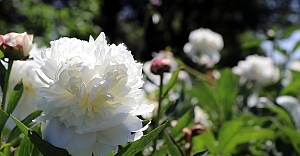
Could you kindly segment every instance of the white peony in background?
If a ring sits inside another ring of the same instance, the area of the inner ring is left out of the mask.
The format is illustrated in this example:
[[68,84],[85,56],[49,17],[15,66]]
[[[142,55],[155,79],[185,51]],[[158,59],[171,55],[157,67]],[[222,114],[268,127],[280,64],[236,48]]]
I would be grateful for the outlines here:
[[262,56],[254,55],[250,55],[243,61],[239,61],[237,66],[232,68],[232,72],[240,76],[240,84],[242,85],[246,83],[247,83],[251,86],[258,87],[264,86],[270,84],[270,83],[278,81],[280,76],[279,69],[275,66],[273,61],[271,58]]
[[51,42],[51,47],[42,52],[41,55],[36,55],[35,60],[41,63],[41,68],[36,70],[40,78],[48,87],[38,88],[38,96],[41,98],[35,102],[38,108],[44,111],[45,115],[42,119],[51,121],[44,132],[44,139],[56,146],[67,149],[70,154],[75,155],[105,155],[115,149],[119,145],[139,139],[143,134],[144,129],[141,120],[136,116],[153,111],[154,106],[152,105],[137,103],[143,95],[141,88],[143,84],[142,68],[142,64],[136,62],[131,54],[123,44],[117,45],[108,45],[103,32],[94,40],[91,36],[89,42],[80,40],[75,38],[62,38]]
[[189,36],[189,42],[184,45],[183,49],[187,56],[191,58],[193,62],[201,65],[205,65],[207,67],[213,67],[215,64],[219,62],[221,56],[220,55],[219,51],[223,49],[224,45],[222,36],[219,34],[208,29],[203,28],[199,28],[191,32]]

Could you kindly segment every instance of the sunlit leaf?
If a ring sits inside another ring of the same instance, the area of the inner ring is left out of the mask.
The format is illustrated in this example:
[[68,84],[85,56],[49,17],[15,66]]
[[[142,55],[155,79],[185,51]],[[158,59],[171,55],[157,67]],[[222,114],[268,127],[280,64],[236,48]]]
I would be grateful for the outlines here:
[[57,147],[54,146],[48,142],[42,139],[36,131],[31,130],[28,128],[22,123],[14,117],[11,114],[11,117],[18,127],[29,139],[39,150],[44,156],[54,156],[52,155],[59,156],[69,156],[68,152],[64,149]]
[[171,129],[171,135],[176,138],[176,137],[180,135],[181,132],[182,134],[182,129],[188,125],[192,120],[193,123],[194,117],[194,111],[192,107],[189,111],[188,111],[180,118],[179,119],[176,125],[176,126]]
[[0,131],[1,133],[3,129],[7,120],[9,117],[9,115],[0,108]]
[[243,43],[241,47],[244,49],[246,49],[254,47],[259,47],[260,45],[264,40],[262,39],[255,39],[248,41],[244,43]]
[[291,52],[293,53],[298,49],[300,45],[300,41],[298,41],[294,46],[292,51]]
[[177,80],[178,75],[181,69],[180,67],[179,69],[178,69],[175,71],[174,71],[172,76],[168,84],[163,87],[163,93],[162,94],[164,98],[172,88],[176,82]]
[[292,33],[299,29],[300,29],[300,26],[298,25],[293,25],[283,30],[281,34],[281,38],[285,38],[289,37]]
[[219,107],[222,108],[222,114],[224,114],[224,120],[227,120],[231,118],[232,114],[232,108],[235,103],[235,102],[237,95],[238,84],[238,80],[237,76],[232,73],[230,69],[226,69],[222,71],[221,72],[221,77],[218,82],[216,87],[217,93],[218,93],[216,97]]
[[182,155],[182,156],[185,154],[181,151],[180,147],[179,147],[174,139],[166,129],[165,132],[165,133],[167,137],[166,138],[166,142],[168,146],[168,150],[171,155],[179,156]]
[[161,125],[157,127],[157,128],[145,135],[140,139],[136,141],[129,144],[119,151],[116,155],[117,156],[132,156],[141,151],[156,137],[157,137],[158,134],[164,129],[167,124],[168,123],[165,123]]
[[255,127],[247,127],[240,129],[227,143],[224,147],[222,151],[222,152],[224,155],[232,153],[236,148],[236,146],[240,144],[245,143],[252,141],[256,141],[260,140],[261,141],[272,140],[275,138],[275,134],[273,130],[263,128]]
[[219,141],[219,148],[218,146],[219,151],[222,151],[237,133],[239,133],[239,132],[241,128],[244,124],[244,122],[240,121],[230,121],[225,123],[224,123],[222,127],[219,132],[218,143]]
[[275,106],[266,106],[266,108],[274,112],[278,115],[277,119],[281,120],[284,124],[290,127],[295,128],[295,127],[292,120],[290,115],[282,108],[278,106],[274,105]]
[[[27,116],[22,122],[26,127],[29,127],[32,122],[32,120],[36,119],[37,117],[41,115],[42,111],[40,110],[38,110],[34,112]],[[16,138],[17,137],[22,133],[18,127],[16,126],[11,132],[9,135],[7,142],[9,142]]]
[[11,114],[17,105],[22,95],[24,89],[23,84],[21,79],[15,86],[12,91],[10,95],[10,96],[7,107],[7,114]]

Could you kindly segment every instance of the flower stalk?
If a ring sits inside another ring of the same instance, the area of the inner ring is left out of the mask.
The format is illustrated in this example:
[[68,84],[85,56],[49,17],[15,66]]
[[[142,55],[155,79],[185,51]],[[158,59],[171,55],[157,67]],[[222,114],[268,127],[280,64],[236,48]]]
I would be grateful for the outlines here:
[[5,107],[6,103],[6,97],[9,83],[9,79],[13,63],[14,60],[13,59],[9,59],[8,63],[8,67],[6,71],[4,83],[3,93],[2,100],[2,109],[4,110],[6,106]]
[[[164,75],[162,72],[159,76],[160,76],[159,94],[158,97],[158,106],[156,120],[154,124],[154,129],[158,127],[159,125],[159,120],[161,115],[161,111],[162,99],[164,98],[163,95],[163,76],[164,78],[163,74]],[[154,148],[153,153],[154,153],[156,149],[157,143],[159,136],[159,134],[154,140],[154,145],[153,150]]]

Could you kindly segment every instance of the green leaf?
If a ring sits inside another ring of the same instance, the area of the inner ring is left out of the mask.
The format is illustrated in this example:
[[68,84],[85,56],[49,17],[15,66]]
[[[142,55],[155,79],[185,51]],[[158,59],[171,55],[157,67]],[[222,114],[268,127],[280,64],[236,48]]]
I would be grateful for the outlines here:
[[147,134],[148,135],[145,135],[140,139],[136,141],[129,144],[119,151],[116,155],[117,156],[132,156],[141,151],[153,140],[154,140],[155,137],[164,129],[167,124],[168,123],[165,123],[159,126],[155,129]]
[[39,150],[44,156],[54,156],[52,155],[59,156],[69,156],[69,153],[64,149],[54,146],[48,142],[42,139],[36,131],[31,130],[28,128],[22,123],[14,117],[11,114],[11,117],[18,127],[29,139]]
[[221,114],[223,114],[224,120],[229,120],[232,116],[232,108],[235,103],[237,95],[238,84],[238,80],[237,76],[232,73],[230,69],[226,69],[222,71],[221,72],[221,77],[218,82],[216,88],[217,92],[217,96],[216,97],[219,107],[223,109],[220,110],[222,111]]
[[300,26],[298,25],[293,25],[283,30],[281,34],[281,38],[285,38],[289,37],[292,33],[299,29],[300,29]]
[[180,133],[182,133],[182,129],[187,126],[190,122],[194,120],[194,107],[193,107],[188,111],[180,118],[179,119],[175,127],[171,129],[171,135],[175,137],[180,136]]
[[207,84],[206,82],[202,81],[197,81],[197,86],[196,86],[191,90],[187,93],[190,93],[192,96],[197,97],[197,98],[199,102],[199,106],[204,109],[207,110],[214,110],[217,116],[218,114],[219,116],[220,109],[218,104],[217,104],[215,96],[212,87]]
[[277,119],[282,121],[284,125],[289,126],[287,127],[295,128],[295,127],[290,115],[282,108],[278,106],[274,105],[275,106],[268,106],[264,107],[276,113],[277,115]]
[[31,156],[32,150],[34,146],[31,142],[27,137],[24,137],[21,142],[20,145],[17,150],[15,154],[17,156]]
[[[27,116],[22,122],[26,127],[30,127],[32,122],[32,120],[36,119],[37,117],[41,115],[42,111],[40,110],[38,110],[34,112]],[[22,133],[18,127],[16,126],[11,132],[9,135],[7,142],[11,142],[12,140],[16,138]]]
[[292,51],[290,52],[293,53],[298,49],[300,45],[300,41],[298,41],[294,46]]
[[260,44],[265,40],[261,39],[255,39],[248,41],[242,44],[241,47],[244,49],[248,49],[253,47],[257,47],[261,45]]
[[232,139],[240,130],[241,128],[244,124],[244,122],[242,121],[232,120],[234,121],[225,122],[219,132],[218,143],[219,141],[219,148],[218,146],[219,152],[220,152],[225,149],[225,148],[227,145]]
[[281,54],[286,55],[286,51],[282,49],[276,44],[274,48],[276,50],[281,53]]
[[279,128],[283,133],[281,134],[287,137],[288,137],[288,141],[291,142],[294,147],[294,149],[296,149],[299,154],[300,152],[300,136],[299,132],[294,129],[288,127],[282,126],[279,127]]
[[110,152],[110,153],[105,156],[114,156],[114,152]]
[[0,108],[0,131],[1,133],[3,129],[7,120],[9,117],[9,115]]
[[299,100],[293,97],[287,96],[281,96],[276,99],[278,105],[279,105],[285,109],[289,114],[292,118],[293,122],[298,130],[300,130],[300,105]]
[[263,128],[255,127],[246,127],[244,128],[243,128],[239,131],[236,134],[225,146],[223,149],[222,154],[226,155],[231,153],[235,150],[237,145],[244,143],[246,143],[252,141],[256,141],[260,140],[261,141],[272,140],[275,138],[275,134],[273,130]]
[[24,89],[23,85],[22,80],[20,80],[13,89],[10,95],[10,96],[7,107],[7,114],[11,114],[17,105],[22,95]]
[[210,152],[215,153],[217,152],[217,146],[215,145],[217,142],[214,135],[212,131],[208,131],[203,134],[192,137],[194,145],[193,143],[193,149],[197,151],[202,151],[206,149],[208,149]]
[[193,155],[194,156],[206,156],[208,152],[208,150],[203,150],[205,151],[198,152]]
[[162,92],[163,97],[165,97],[174,85],[176,83],[178,75],[181,69],[180,67],[179,69],[178,69],[174,72],[173,73],[173,74],[168,84],[163,87],[163,94]]
[[179,147],[174,139],[166,129],[165,132],[165,133],[167,137],[166,142],[168,146],[168,150],[170,154],[176,156],[181,156],[179,155],[183,156],[185,154],[181,151],[180,147]]
[[2,50],[0,50],[0,59],[3,58],[4,58],[4,54]]

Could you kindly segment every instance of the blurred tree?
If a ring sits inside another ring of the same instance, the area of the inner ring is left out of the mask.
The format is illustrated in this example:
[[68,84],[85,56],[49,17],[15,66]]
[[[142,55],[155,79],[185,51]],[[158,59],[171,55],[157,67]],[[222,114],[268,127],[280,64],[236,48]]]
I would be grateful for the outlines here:
[[166,48],[166,46],[170,46],[173,52],[185,62],[191,66],[197,66],[187,59],[185,55],[182,51],[184,44],[188,41],[188,37],[190,32],[201,27],[208,28],[222,35],[224,39],[225,47],[221,52],[222,58],[217,67],[233,66],[247,55],[257,53],[262,53],[259,47],[244,49],[241,48],[242,43],[255,38],[257,33],[263,34],[269,29],[275,27],[281,28],[294,24],[299,24],[299,11],[300,5],[298,0],[255,0],[251,1],[229,0],[106,0],[102,1],[98,0],[19,0],[0,0],[0,19],[1,33],[3,34],[14,31],[19,32],[27,31],[36,35],[34,41],[42,45],[49,45],[49,41],[56,39],[63,36],[74,37],[82,39],[88,39],[87,35],[97,36],[100,31],[104,31],[111,43],[118,43],[122,42],[126,44],[138,60],[145,61],[150,60],[152,51],[157,52]]
[[35,35],[34,42],[38,42],[40,46],[44,45],[48,46],[50,41],[58,38],[64,36],[75,37],[83,39],[86,39],[88,35],[98,35],[101,30],[99,26],[94,24],[93,20],[97,19],[100,15],[101,1],[97,0],[43,0],[2,0],[0,3],[0,17],[1,35],[10,32],[22,32],[26,31]]

